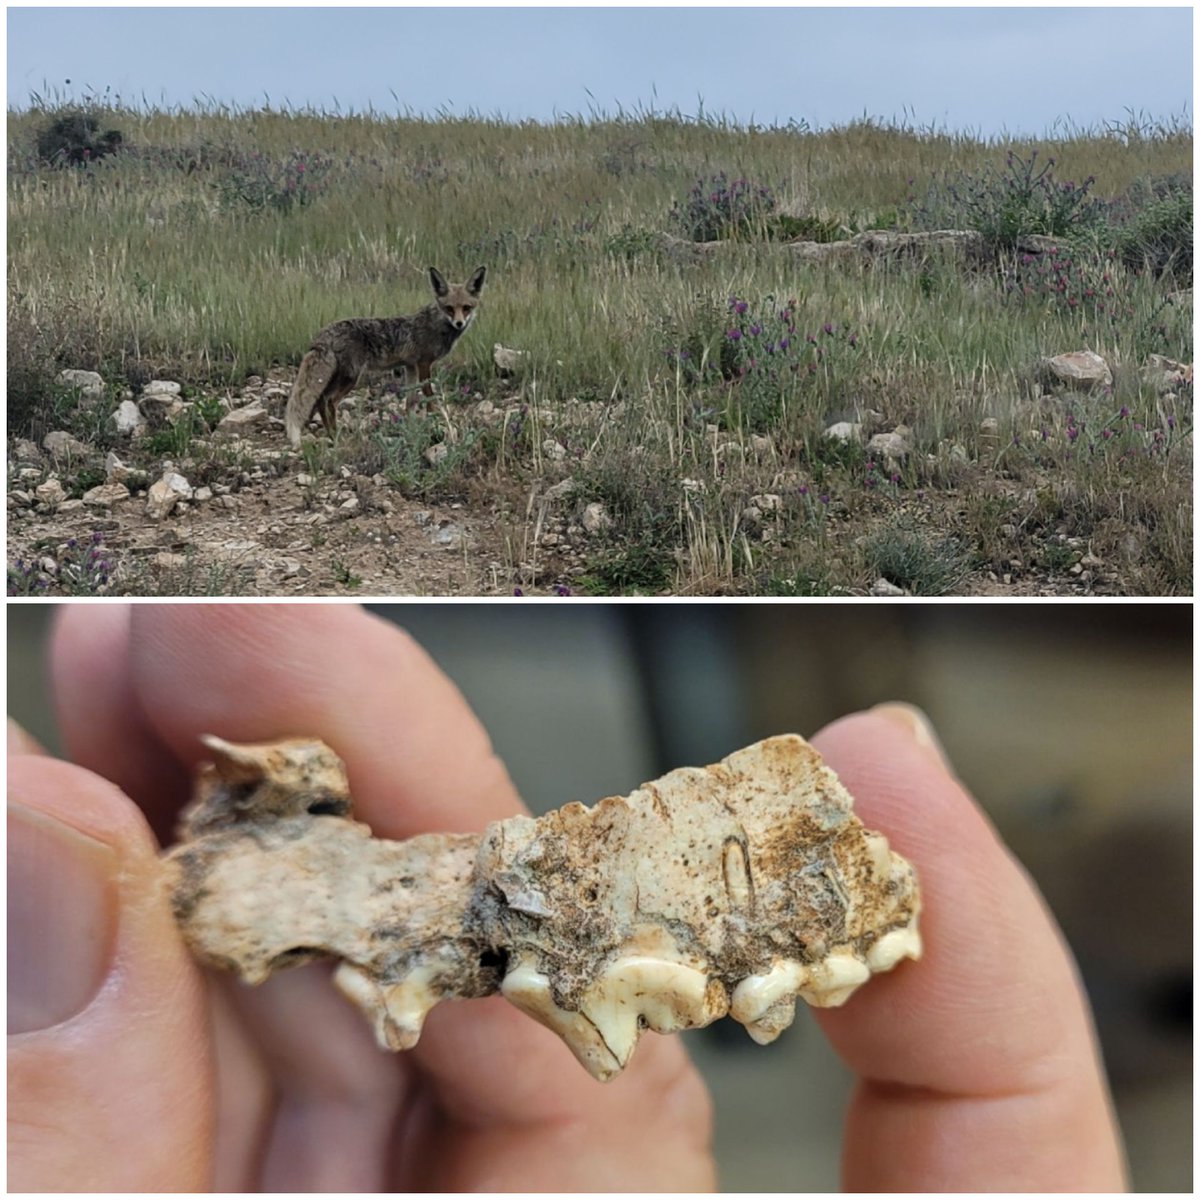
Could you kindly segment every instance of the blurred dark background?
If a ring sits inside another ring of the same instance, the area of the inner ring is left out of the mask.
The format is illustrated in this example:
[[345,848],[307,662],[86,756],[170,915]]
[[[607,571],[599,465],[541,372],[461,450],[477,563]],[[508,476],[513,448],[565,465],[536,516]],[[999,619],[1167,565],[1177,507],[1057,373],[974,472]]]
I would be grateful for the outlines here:
[[[598,604],[548,605],[404,604],[373,609],[410,629],[458,684],[477,711],[534,811],[623,792],[676,766],[707,763],[765,735],[793,731],[808,735],[836,716],[888,699],[908,699],[928,712],[956,768],[1039,884],[1074,949],[1091,997],[1138,1191],[1192,1190],[1192,611],[1190,605]],[[717,1110],[717,1149],[725,1191],[837,1189],[839,1129],[851,1081],[804,1016],[768,1050],[756,1046],[730,1021],[684,1036],[713,1089]],[[57,743],[42,670],[50,607],[9,605],[9,713],[52,747]]]

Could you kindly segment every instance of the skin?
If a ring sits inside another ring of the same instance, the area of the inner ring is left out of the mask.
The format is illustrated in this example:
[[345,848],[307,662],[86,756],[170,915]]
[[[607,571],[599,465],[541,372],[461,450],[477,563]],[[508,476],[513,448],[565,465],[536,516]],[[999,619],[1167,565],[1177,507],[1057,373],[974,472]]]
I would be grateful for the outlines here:
[[[348,605],[66,606],[53,637],[52,662],[61,726],[75,766],[54,761],[10,724],[9,816],[61,819],[110,849],[119,915],[109,971],[96,996],[69,1020],[9,1036],[9,1185],[19,1190],[707,1190],[714,1187],[710,1102],[678,1039],[645,1035],[627,1072],[607,1086],[592,1082],[557,1039],[497,997],[435,1008],[418,1048],[400,1056],[377,1050],[363,1019],[335,994],[319,967],[286,973],[253,990],[201,974],[179,943],[157,876],[155,835],[167,838],[205,731],[243,742],[302,732],[326,739],[346,759],[358,813],[383,837],[470,830],[523,810],[505,771],[459,693],[406,634]],[[1121,1153],[1086,1005],[1064,943],[1031,884],[948,769],[920,715],[901,707],[852,716],[813,739],[856,797],[860,816],[915,862],[924,887],[926,958],[873,981],[844,1008],[817,1014],[821,1027],[860,1080],[844,1134],[845,1186],[856,1190],[1117,1190],[1125,1185]]]

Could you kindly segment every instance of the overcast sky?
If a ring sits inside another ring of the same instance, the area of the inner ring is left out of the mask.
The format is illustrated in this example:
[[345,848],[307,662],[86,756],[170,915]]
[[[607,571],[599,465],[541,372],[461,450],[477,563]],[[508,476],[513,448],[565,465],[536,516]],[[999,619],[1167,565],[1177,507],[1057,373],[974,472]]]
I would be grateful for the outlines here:
[[704,110],[768,124],[796,119],[820,127],[867,115],[990,135],[1004,131],[1040,134],[1064,118],[1084,127],[1123,118],[1127,110],[1160,118],[1192,113],[1191,8],[440,8],[8,8],[8,104],[26,108],[33,93],[76,97],[108,88],[130,101],[185,107],[201,96],[243,107],[283,103],[320,108],[474,112],[545,120],[595,107]]

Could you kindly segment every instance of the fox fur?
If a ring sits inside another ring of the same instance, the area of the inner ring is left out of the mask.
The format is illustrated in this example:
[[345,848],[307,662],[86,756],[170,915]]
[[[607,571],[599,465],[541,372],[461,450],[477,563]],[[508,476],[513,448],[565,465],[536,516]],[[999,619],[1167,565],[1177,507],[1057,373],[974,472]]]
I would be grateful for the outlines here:
[[337,321],[321,330],[304,356],[287,405],[285,423],[288,440],[293,447],[299,447],[304,426],[316,412],[331,437],[336,430],[336,408],[341,399],[356,386],[366,372],[403,367],[406,383],[413,383],[414,372],[425,396],[433,395],[430,380],[432,362],[444,357],[473,321],[487,268],[481,265],[465,284],[449,284],[435,267],[429,267],[429,276],[436,300],[413,315],[384,318],[354,318]]

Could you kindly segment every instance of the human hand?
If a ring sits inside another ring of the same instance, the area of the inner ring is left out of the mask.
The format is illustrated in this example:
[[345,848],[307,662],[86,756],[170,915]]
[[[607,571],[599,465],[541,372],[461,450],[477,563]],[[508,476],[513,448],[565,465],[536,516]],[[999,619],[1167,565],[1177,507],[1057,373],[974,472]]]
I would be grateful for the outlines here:
[[[31,926],[58,897],[47,936],[15,939],[39,969],[14,973],[22,1032],[10,1039],[10,1179],[17,1188],[246,1189],[696,1190],[711,1185],[708,1097],[676,1040],[647,1037],[623,1077],[602,1087],[587,1078],[557,1039],[495,998],[436,1009],[416,1050],[397,1057],[377,1051],[365,1025],[313,970],[285,974],[252,991],[201,977],[181,948],[158,878],[155,851],[135,807],[108,784],[77,768],[38,758],[10,759],[10,883]],[[925,894],[926,960],[874,981],[846,1007],[817,1017],[861,1082],[843,1146],[847,1187],[895,1190],[1113,1188],[1121,1185],[1121,1159],[1085,1008],[1070,962],[1037,896],[905,710],[848,717],[813,739],[856,797],[859,814],[917,864]],[[170,831],[203,730],[241,741],[303,731],[330,741],[348,762],[357,809],[381,836],[477,829],[518,809],[510,783],[460,696],[404,634],[344,606],[154,606],[125,610],[84,606],[68,610],[55,636],[54,664],[64,735],[75,760],[122,785],[162,836]],[[40,826],[55,815],[102,844],[70,837],[79,861],[63,862]],[[115,941],[104,933],[104,896],[120,914]],[[63,934],[80,952],[72,973],[62,966]]]

